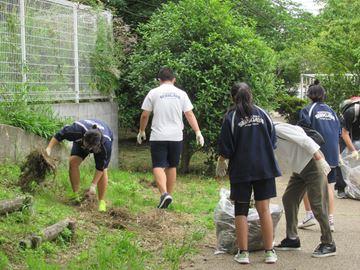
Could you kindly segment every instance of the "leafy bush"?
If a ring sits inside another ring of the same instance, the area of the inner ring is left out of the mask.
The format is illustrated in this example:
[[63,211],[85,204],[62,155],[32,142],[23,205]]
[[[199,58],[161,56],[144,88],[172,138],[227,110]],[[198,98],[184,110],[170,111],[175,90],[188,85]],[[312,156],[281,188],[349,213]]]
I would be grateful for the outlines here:
[[298,121],[299,115],[299,111],[306,106],[306,105],[308,101],[294,96],[291,96],[286,93],[281,93],[278,97],[277,99],[279,104],[277,109],[275,110],[279,113],[284,116],[287,121],[291,124],[296,124]]
[[330,106],[336,111],[339,112],[339,106],[342,101],[349,98],[353,96],[359,96],[360,90],[360,76],[348,77],[348,78],[343,75],[337,75],[335,76],[319,77],[321,84],[325,87],[326,91],[326,98],[325,102]]
[[29,132],[40,136],[49,139],[65,124],[70,121],[68,119],[60,119],[54,112],[49,104],[39,104],[29,103],[28,87],[24,85],[24,89],[12,95],[11,97],[3,95],[0,88],[0,123],[10,125],[21,128]]
[[[274,52],[256,35],[253,27],[247,25],[244,18],[234,12],[232,3],[228,1],[182,0],[178,4],[170,3],[165,5],[153,15],[147,24],[141,25],[138,31],[142,39],[130,59],[129,71],[126,78],[129,86],[128,91],[135,100],[135,104],[139,105],[149,90],[157,85],[155,78],[160,67],[169,66],[177,72],[177,85],[187,92],[194,105],[196,114],[205,138],[205,150],[213,156],[215,152],[216,142],[224,113],[231,102],[229,94],[232,84],[236,81],[247,81],[252,87],[255,101],[258,105],[270,108],[274,104],[275,84],[275,78],[274,74],[275,64]],[[184,147],[181,166],[184,171],[188,171],[191,157],[196,150],[194,135],[188,127],[184,132]]]

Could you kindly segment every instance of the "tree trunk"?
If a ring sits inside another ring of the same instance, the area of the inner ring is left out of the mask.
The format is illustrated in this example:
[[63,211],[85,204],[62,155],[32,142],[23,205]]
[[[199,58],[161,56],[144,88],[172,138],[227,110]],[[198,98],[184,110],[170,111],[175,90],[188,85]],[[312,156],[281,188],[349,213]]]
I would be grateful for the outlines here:
[[76,222],[68,218],[66,219],[61,221],[44,229],[39,235],[33,234],[27,238],[23,240],[20,241],[20,245],[23,249],[28,248],[36,248],[40,246],[40,244],[44,242],[53,240],[57,238],[62,231],[66,228],[70,229],[72,233],[73,236],[75,232]]
[[10,213],[16,211],[21,211],[24,207],[25,206],[31,206],[33,202],[32,203],[32,198],[31,196],[27,196],[27,197],[18,198],[7,200],[0,201],[0,215]]
[[182,173],[189,173],[190,169],[190,161],[193,154],[193,153],[191,150],[190,144],[188,138],[184,131],[183,149],[181,157],[181,161],[179,171]]

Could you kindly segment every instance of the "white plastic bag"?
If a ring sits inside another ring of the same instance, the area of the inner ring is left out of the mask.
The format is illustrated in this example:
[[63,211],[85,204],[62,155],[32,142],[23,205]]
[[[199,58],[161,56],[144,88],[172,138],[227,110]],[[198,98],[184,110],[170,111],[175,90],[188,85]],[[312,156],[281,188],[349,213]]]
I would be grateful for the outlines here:
[[[343,151],[342,156],[344,161],[344,165],[341,166],[342,175],[346,184],[345,192],[348,197],[353,199],[360,200],[360,159],[356,160],[352,159],[349,155],[347,155],[346,151],[347,150]],[[360,148],[360,142],[355,142],[354,144],[357,149]]]
[[[220,191],[220,199],[214,213],[214,219],[216,227],[217,245],[217,250],[214,254],[225,253],[235,254],[237,251],[235,229],[235,223],[234,206],[229,198],[230,194],[230,191],[223,188]],[[258,214],[255,208],[250,208],[248,216],[249,233],[248,236],[248,247],[249,251],[259,250],[263,249],[263,244],[260,223]],[[274,232],[274,238],[275,236],[275,231],[283,211],[280,205],[270,204],[270,210],[273,222]]]

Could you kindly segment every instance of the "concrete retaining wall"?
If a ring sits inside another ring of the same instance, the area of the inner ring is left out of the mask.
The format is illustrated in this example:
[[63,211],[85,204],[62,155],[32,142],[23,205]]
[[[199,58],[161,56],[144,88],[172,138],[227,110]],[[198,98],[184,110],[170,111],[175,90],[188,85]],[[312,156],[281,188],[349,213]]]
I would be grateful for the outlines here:
[[[45,139],[33,134],[27,132],[20,128],[15,127],[7,125],[0,124],[0,137],[1,141],[0,146],[0,162],[22,162],[29,153],[35,149],[42,149],[46,148],[48,142]],[[62,160],[66,160],[69,152],[69,144],[65,144],[60,146],[58,146],[54,149],[53,154],[57,158]]]

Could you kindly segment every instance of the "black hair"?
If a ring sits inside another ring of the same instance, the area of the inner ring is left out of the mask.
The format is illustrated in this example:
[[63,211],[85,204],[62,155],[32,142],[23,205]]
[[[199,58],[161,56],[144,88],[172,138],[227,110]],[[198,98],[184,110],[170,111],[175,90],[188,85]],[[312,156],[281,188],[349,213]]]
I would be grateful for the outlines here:
[[97,125],[93,125],[92,128],[85,132],[83,139],[86,145],[93,147],[97,146],[101,143],[102,135],[101,131],[97,128]]
[[240,117],[249,117],[252,115],[253,107],[253,99],[252,95],[251,90],[248,84],[244,82],[236,82],[231,89],[231,95],[235,104],[235,108],[237,113]]
[[161,68],[159,72],[158,71],[157,79],[161,81],[172,81],[175,77],[174,73],[173,72],[170,68],[166,67],[162,67],[164,68]]
[[314,83],[310,85],[307,92],[307,96],[314,102],[323,102],[325,99],[325,90],[323,86],[321,85],[319,80],[317,79],[315,79]]

